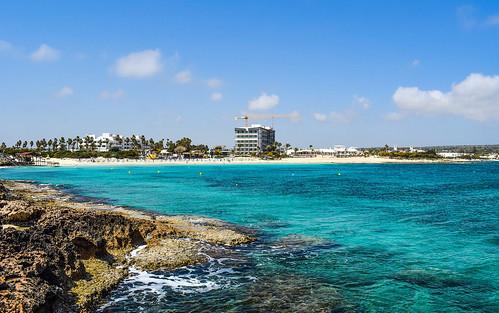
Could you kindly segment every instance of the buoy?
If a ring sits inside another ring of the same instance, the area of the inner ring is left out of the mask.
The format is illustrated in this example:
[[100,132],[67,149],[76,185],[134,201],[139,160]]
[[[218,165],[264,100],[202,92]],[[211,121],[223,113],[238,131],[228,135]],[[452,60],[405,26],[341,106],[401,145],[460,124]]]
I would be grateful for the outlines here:
[[202,174],[203,176],[203,172],[199,172],[200,177]]
[[338,176],[341,176],[341,173],[337,173]]
[[131,174],[131,171],[128,171],[128,174]]
[[157,170],[158,175],[160,172],[160,170]]

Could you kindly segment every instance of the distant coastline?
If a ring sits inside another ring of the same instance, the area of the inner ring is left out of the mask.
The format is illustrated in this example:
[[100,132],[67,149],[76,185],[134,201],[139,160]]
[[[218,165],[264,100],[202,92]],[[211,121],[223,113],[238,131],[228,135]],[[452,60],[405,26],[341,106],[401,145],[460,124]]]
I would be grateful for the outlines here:
[[264,160],[260,158],[252,157],[223,158],[217,159],[188,159],[170,160],[130,159],[97,158],[93,159],[68,159],[51,158],[47,160],[62,167],[95,166],[123,166],[138,165],[142,166],[155,165],[226,165],[237,164],[241,165],[262,164],[389,164],[404,164],[451,163],[469,163],[478,160],[458,159],[399,159],[393,158],[372,156],[364,157],[342,157],[319,156],[315,157],[304,157],[286,158],[274,160]]

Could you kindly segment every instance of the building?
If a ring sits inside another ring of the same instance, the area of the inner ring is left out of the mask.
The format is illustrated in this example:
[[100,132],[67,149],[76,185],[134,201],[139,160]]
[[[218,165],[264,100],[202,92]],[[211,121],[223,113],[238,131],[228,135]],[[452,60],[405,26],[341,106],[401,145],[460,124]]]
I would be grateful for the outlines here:
[[[83,141],[80,147],[86,149],[92,147],[97,151],[102,152],[106,152],[112,150],[130,150],[132,147],[132,142],[124,140],[122,136],[116,134],[106,133],[102,133],[101,137],[93,134],[89,134],[83,137]],[[79,150],[80,146],[78,148],[73,150]]]
[[269,146],[273,145],[275,142],[275,130],[271,127],[269,127],[257,124],[250,125],[252,126],[238,127],[235,128],[235,146],[234,151],[236,155],[248,155],[258,153],[264,151]]
[[361,151],[354,147],[348,147],[341,145],[336,145],[332,148],[299,149],[297,148],[293,149],[289,149],[285,152],[288,156],[297,157],[312,157],[321,156],[342,157],[348,157],[359,156],[363,155],[362,151]]

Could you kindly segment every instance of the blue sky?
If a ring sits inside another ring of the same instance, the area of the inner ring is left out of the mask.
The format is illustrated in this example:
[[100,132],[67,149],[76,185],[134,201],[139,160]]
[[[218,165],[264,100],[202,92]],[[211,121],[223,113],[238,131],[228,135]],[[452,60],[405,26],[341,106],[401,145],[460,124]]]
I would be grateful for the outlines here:
[[270,124],[269,116],[273,115],[278,140],[298,146],[328,146],[339,144],[359,146],[395,145],[498,144],[499,129],[499,1],[319,1],[1,1],[0,6],[0,140],[12,144],[15,140],[84,135],[88,133],[113,132],[125,135],[144,134],[148,137],[172,139],[187,135],[199,143],[232,145],[233,127],[242,124],[233,120],[235,115],[249,114],[255,123]]

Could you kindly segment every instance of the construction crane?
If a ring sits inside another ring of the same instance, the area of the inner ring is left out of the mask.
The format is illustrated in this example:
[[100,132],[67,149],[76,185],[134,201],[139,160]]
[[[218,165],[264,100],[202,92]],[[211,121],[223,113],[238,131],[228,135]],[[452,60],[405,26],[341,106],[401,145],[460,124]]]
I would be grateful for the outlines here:
[[263,120],[269,120],[271,121],[272,129],[274,125],[274,121],[277,119],[287,119],[292,121],[296,121],[300,119],[300,114],[296,111],[294,111],[287,114],[262,114],[248,113],[240,116],[236,116],[234,120],[244,120],[245,127],[248,127],[248,120],[256,121]]
[[236,122],[238,120],[242,120],[246,121],[244,123],[245,127],[248,127],[248,123],[249,117],[248,115],[243,115],[241,116],[236,116],[235,118]]

